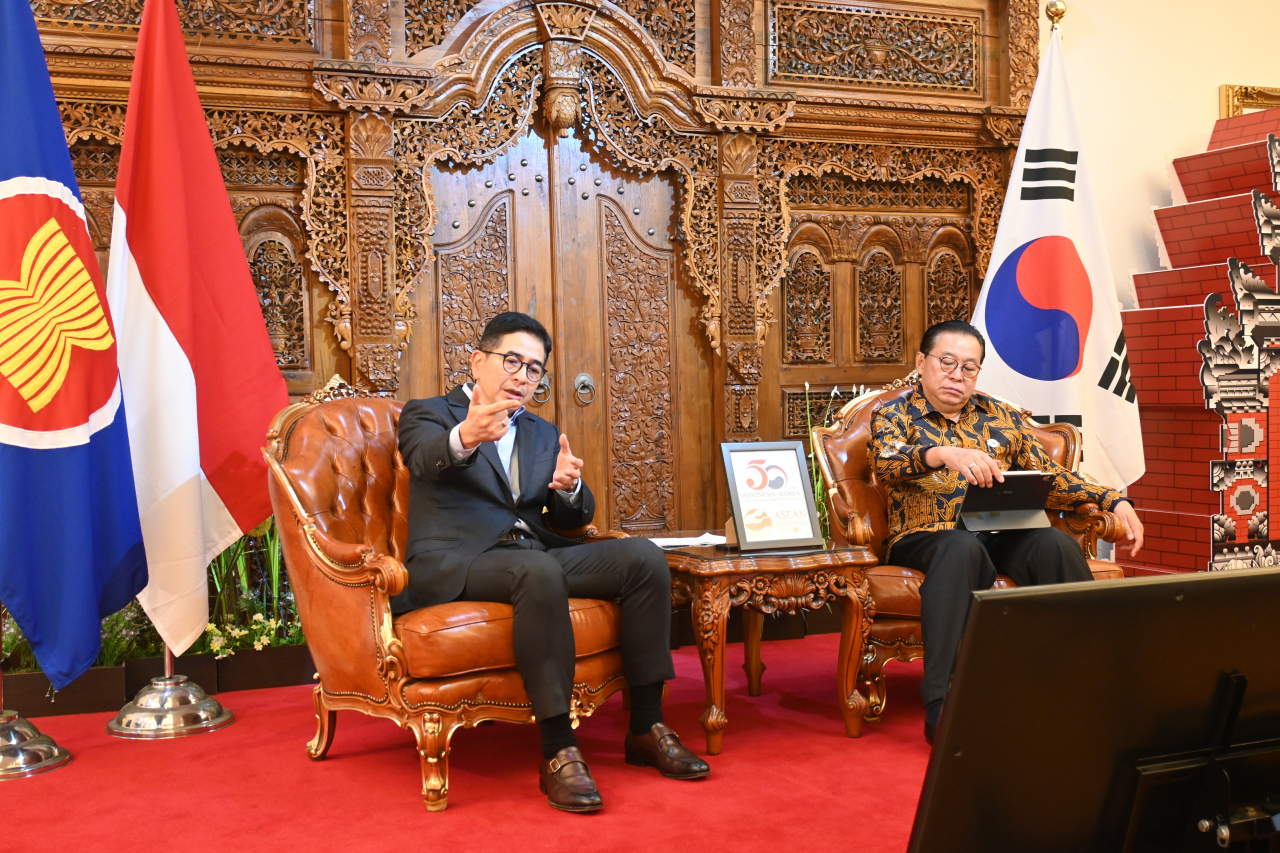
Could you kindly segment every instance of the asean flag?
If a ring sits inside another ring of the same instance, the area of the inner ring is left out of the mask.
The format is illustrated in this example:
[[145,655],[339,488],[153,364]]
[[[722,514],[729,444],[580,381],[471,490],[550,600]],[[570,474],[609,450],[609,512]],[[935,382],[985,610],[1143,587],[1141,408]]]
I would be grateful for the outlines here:
[[0,0],[0,119],[5,129],[0,151],[0,600],[14,617],[55,689],[61,689],[94,663],[100,651],[100,619],[124,606],[147,583],[146,565],[130,459],[129,439],[117,366],[118,336],[87,227],[85,214],[31,7],[23,0]]
[[1106,244],[1090,181],[1090,161],[1079,133],[1069,89],[1059,32],[1055,27],[1041,67],[1016,156],[987,274],[972,322],[986,335],[988,349],[979,380],[981,390],[1013,401],[1047,421],[1067,421],[1081,428],[1083,443],[1080,470],[1108,486],[1121,489],[1142,476],[1145,467],[1137,401]]
[[119,358],[138,504],[149,569],[149,583],[138,598],[167,645],[177,654],[189,648],[208,623],[207,565],[217,554],[270,515],[265,465],[260,452],[272,416],[288,403],[286,387],[276,363],[184,45],[174,0],[146,0],[130,90],[115,203],[107,297],[119,328]]

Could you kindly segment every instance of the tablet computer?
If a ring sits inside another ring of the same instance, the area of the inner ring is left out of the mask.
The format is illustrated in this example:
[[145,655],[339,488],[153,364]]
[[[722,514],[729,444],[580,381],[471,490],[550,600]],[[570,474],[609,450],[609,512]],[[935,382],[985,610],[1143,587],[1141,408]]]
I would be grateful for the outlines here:
[[1052,486],[1052,475],[1039,471],[1005,471],[1003,482],[996,481],[989,487],[969,485],[962,503],[960,514],[963,527],[973,531],[992,531],[1049,527],[1050,523],[1044,511]]

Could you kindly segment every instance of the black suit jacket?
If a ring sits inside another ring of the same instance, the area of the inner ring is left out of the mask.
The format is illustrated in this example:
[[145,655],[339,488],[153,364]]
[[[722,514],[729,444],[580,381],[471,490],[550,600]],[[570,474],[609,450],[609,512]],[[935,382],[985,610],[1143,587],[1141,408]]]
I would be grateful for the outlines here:
[[454,600],[463,591],[467,569],[475,557],[493,547],[520,519],[549,547],[565,547],[581,544],[548,531],[541,516],[546,508],[554,525],[564,529],[579,527],[593,520],[595,505],[593,495],[583,481],[576,508],[561,491],[549,489],[559,451],[559,428],[527,411],[518,416],[515,452],[518,456],[521,493],[518,500],[512,497],[507,476],[494,442],[484,442],[468,458],[456,463],[448,450],[449,432],[466,417],[470,401],[460,385],[444,396],[410,401],[403,407],[399,427],[399,449],[411,475],[406,564],[410,576],[407,588],[392,600],[393,612],[398,613]]

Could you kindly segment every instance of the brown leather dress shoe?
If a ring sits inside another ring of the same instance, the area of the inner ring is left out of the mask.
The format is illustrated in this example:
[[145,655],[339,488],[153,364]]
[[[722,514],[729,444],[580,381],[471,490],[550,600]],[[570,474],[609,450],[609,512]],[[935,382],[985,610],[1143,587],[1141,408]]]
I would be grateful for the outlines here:
[[572,746],[560,750],[554,757],[543,762],[540,767],[539,790],[547,796],[549,805],[556,809],[571,812],[590,812],[602,809],[602,799],[578,746]]
[[710,772],[708,763],[681,744],[676,733],[663,723],[656,723],[644,735],[636,736],[628,731],[624,743],[626,764],[656,767],[664,777],[678,779],[694,779],[707,776]]

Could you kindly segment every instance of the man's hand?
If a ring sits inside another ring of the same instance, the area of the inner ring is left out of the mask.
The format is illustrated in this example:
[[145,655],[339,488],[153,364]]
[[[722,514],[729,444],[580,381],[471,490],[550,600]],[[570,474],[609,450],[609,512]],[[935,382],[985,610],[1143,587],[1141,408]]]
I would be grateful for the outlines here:
[[1111,511],[1121,519],[1126,529],[1126,534],[1119,544],[1123,545],[1127,550],[1127,556],[1132,557],[1138,553],[1143,545],[1144,537],[1143,525],[1138,518],[1132,503],[1125,501],[1113,507]]
[[485,403],[479,385],[473,385],[473,391],[467,415],[459,428],[459,436],[464,448],[468,451],[485,441],[498,441],[509,431],[509,412],[522,406],[520,401],[507,399],[494,403]]
[[926,451],[925,463],[934,467],[942,465],[961,474],[970,484],[988,488],[994,482],[1004,482],[1003,472],[997,460],[982,450],[944,446],[935,446]]
[[571,453],[567,436],[560,434],[560,450],[557,460],[556,469],[549,487],[554,490],[571,491],[575,488],[581,476],[582,460],[576,457]]

